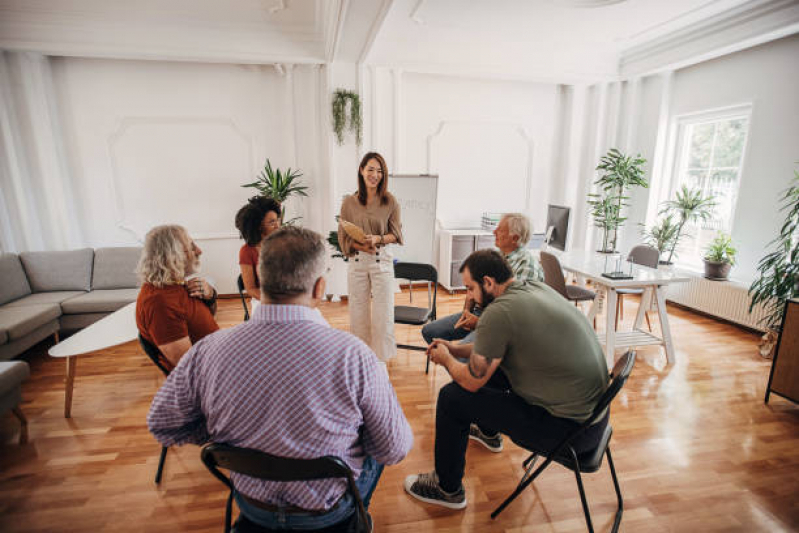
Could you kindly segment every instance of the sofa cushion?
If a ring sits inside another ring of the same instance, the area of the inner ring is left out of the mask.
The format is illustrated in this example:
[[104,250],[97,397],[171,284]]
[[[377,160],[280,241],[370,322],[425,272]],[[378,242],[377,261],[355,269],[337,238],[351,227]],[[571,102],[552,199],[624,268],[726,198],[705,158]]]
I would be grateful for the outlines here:
[[53,304],[60,304],[64,301],[70,298],[84,294],[87,294],[83,291],[55,291],[53,292],[47,292],[35,293],[13,301],[8,303],[6,307],[17,307],[30,305]]
[[30,376],[30,372],[28,363],[21,361],[13,361],[11,362],[0,362],[0,395],[6,392],[14,389]]
[[111,312],[115,311],[136,300],[138,295],[139,289],[135,288],[127,289],[95,290],[66,300],[61,305],[64,314],[98,313]]
[[89,291],[91,287],[91,278],[93,262],[93,250],[89,248],[79,250],[65,251],[28,252],[21,253],[20,257],[33,292],[60,291],[72,290]]
[[5,331],[10,341],[18,339],[53,320],[57,319],[61,314],[61,307],[57,304],[41,304],[28,306],[12,307],[6,306],[0,307],[0,331]]
[[0,282],[0,305],[10,301],[18,299],[31,293],[31,289],[19,258],[16,254],[10,253],[4,253],[0,255]]
[[139,285],[136,273],[137,265],[142,252],[142,247],[113,247],[111,248],[97,248],[94,255],[94,265],[92,277],[92,289],[121,289],[137,287]]

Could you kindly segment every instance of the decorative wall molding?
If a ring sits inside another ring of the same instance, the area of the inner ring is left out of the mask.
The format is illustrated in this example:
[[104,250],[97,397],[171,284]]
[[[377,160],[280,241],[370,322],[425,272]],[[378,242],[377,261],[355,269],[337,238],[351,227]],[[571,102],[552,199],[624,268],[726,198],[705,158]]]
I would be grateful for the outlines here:
[[366,61],[375,41],[392,5],[394,0],[382,0],[382,4],[376,17],[372,21],[368,36],[365,42],[358,59],[359,64]]
[[740,5],[708,17],[662,36],[622,51],[619,63],[619,74],[624,78],[680,68],[747,48],[799,32],[799,3],[794,0],[751,0]]
[[[143,228],[137,227],[127,219],[128,212],[125,206],[125,199],[120,192],[122,190],[120,172],[120,166],[117,158],[116,147],[130,129],[137,126],[158,125],[212,125],[228,127],[246,145],[250,167],[249,174],[254,176],[253,155],[257,140],[241,129],[232,118],[224,117],[124,117],[117,122],[116,127],[107,135],[107,143],[111,172],[108,176],[108,187],[114,202],[115,219],[117,227],[129,233],[139,242],[143,242],[146,231],[150,228]],[[238,239],[238,233],[231,231],[209,232],[191,232],[193,237],[199,240]]]

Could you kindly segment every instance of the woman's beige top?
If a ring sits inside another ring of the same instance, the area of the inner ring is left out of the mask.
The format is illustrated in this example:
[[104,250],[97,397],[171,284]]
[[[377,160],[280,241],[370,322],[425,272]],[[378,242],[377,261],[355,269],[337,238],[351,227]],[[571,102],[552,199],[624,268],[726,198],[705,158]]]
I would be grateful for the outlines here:
[[[381,205],[379,197],[367,202],[366,207],[360,204],[356,194],[348,196],[343,201],[340,214],[340,218],[359,226],[366,234],[379,235],[393,234],[397,240],[397,244],[403,244],[400,214],[400,207],[393,195],[387,192],[388,200],[386,204]],[[353,240],[339,225],[338,232],[339,243],[344,255],[348,257],[353,255],[357,252],[352,246]]]

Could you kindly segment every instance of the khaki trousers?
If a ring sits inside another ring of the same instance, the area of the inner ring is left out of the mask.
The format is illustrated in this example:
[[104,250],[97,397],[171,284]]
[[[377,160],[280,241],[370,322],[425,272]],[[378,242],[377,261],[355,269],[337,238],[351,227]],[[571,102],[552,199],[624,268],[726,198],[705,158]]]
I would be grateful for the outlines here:
[[393,256],[383,248],[379,248],[377,254],[373,255],[359,252],[348,260],[348,302],[351,332],[371,347],[380,361],[386,362],[396,355],[396,344],[394,332],[394,285]]

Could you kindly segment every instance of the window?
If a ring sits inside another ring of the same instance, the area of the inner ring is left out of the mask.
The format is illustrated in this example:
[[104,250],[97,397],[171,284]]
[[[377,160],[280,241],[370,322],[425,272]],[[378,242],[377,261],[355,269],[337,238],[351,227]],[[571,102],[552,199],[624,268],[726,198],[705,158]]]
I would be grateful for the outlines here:
[[746,106],[724,111],[681,118],[678,122],[677,157],[670,195],[671,200],[684,185],[691,189],[702,191],[703,196],[712,196],[716,204],[711,218],[688,223],[683,230],[683,236],[675,254],[675,262],[681,265],[696,268],[701,267],[705,249],[718,232],[730,233],[738,194],[743,158],[749,123],[750,107]]

